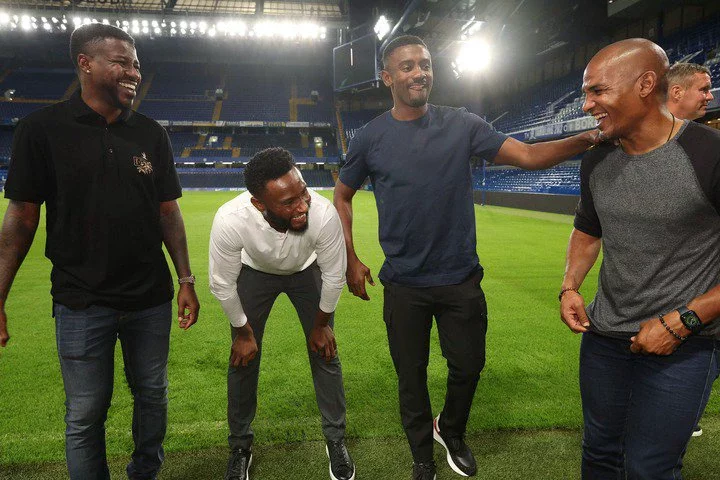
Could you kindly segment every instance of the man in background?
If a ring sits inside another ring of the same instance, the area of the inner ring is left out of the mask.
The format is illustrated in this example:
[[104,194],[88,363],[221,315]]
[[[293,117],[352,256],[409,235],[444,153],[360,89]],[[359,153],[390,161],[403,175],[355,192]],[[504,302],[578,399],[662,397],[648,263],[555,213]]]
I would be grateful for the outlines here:
[[[681,62],[673,64],[666,75],[668,87],[668,91],[666,105],[669,111],[678,119],[696,120],[706,115],[708,103],[715,98],[710,91],[712,87],[710,74],[710,70],[706,67],[698,64]],[[698,423],[693,430],[693,436],[701,436],[703,432],[702,428]]]
[[695,120],[702,117],[706,114],[708,104],[714,97],[710,91],[712,87],[710,74],[710,70],[704,66],[692,63],[676,63],[669,68],[667,75],[668,88],[666,106],[673,115],[679,119]]

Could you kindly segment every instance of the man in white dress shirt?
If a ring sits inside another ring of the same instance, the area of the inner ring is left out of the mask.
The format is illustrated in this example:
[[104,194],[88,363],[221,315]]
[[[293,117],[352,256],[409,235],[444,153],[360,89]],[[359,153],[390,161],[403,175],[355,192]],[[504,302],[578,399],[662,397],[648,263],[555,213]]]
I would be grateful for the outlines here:
[[210,288],[230,321],[233,341],[228,372],[228,412],[230,457],[225,480],[246,480],[252,459],[253,432],[250,426],[256,411],[259,368],[264,328],[273,304],[279,293],[286,293],[296,309],[308,342],[308,351],[318,407],[321,413],[331,480],[354,480],[355,467],[344,443],[345,423],[345,402],[341,368],[333,330],[333,314],[345,283],[346,251],[339,217],[331,202],[315,192],[308,190],[290,152],[281,148],[270,148],[257,153],[247,164],[244,174],[248,191],[221,206],[214,219],[210,239],[209,266]]

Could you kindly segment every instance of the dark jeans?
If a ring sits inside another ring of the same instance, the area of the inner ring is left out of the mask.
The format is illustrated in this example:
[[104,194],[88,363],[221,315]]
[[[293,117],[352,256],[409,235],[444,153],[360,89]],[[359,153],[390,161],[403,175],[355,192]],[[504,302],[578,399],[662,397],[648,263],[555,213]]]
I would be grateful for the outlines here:
[[693,336],[669,356],[642,355],[630,353],[630,341],[601,336],[593,333],[584,333],[580,353],[580,384],[585,428],[583,441],[582,478],[588,480],[640,480],[682,480],[681,470],[683,457],[694,427],[706,406],[713,382],[718,372],[717,341]]
[[432,411],[427,384],[427,372],[432,318],[436,319],[442,355],[447,360],[448,372],[446,397],[441,417],[441,431],[453,437],[464,434],[478,380],[485,363],[485,341],[487,326],[487,309],[484,294],[480,286],[483,274],[481,270],[459,285],[423,288],[386,284],[384,290],[384,319],[386,323],[390,351],[398,378],[401,419],[415,462],[427,462],[433,459]]
[[167,364],[172,310],[170,302],[158,306],[139,311],[121,311],[106,307],[94,306],[81,310],[72,310],[60,304],[54,306],[57,345],[66,396],[66,457],[70,478],[80,480],[110,479],[105,446],[105,422],[113,391],[115,343],[119,337],[121,344],[126,378],[134,399],[132,430],[135,447],[127,471],[129,478],[154,479],[165,457],[162,446],[167,424]]
[[[251,447],[254,437],[251,427],[257,408],[257,393],[264,329],[274,301],[280,293],[286,293],[297,311],[306,339],[312,329],[319,306],[321,283],[321,272],[316,263],[302,271],[291,275],[277,275],[260,272],[243,264],[237,283],[240,299],[258,346],[257,356],[244,367],[234,367],[230,365],[228,371],[228,420],[230,431],[228,442],[232,450]],[[346,408],[340,360],[337,355],[328,363],[318,354],[307,347],[317,404],[321,415],[323,435],[329,440],[334,441],[344,438],[346,421]],[[232,339],[236,337],[237,329],[232,327]],[[329,324],[333,327],[333,318]]]

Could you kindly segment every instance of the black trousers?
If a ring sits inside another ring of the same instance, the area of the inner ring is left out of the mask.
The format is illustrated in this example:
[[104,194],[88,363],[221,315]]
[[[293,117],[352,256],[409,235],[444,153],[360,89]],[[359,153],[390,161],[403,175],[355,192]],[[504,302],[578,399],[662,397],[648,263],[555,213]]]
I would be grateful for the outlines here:
[[[230,365],[228,371],[228,420],[230,431],[228,438],[230,449],[250,448],[255,437],[251,425],[257,410],[257,393],[264,329],[274,301],[280,293],[286,293],[297,311],[306,339],[312,329],[319,306],[321,283],[321,272],[316,262],[303,271],[288,276],[263,273],[243,264],[238,280],[238,292],[249,323],[253,330],[258,347],[258,355],[245,367],[234,367]],[[335,441],[344,438],[346,422],[346,408],[340,359],[336,356],[328,362],[307,347],[317,403],[321,416],[323,434],[328,440]],[[238,328],[232,327],[232,339],[236,337]],[[333,326],[333,318],[328,325]]]
[[430,335],[433,316],[436,320],[442,354],[447,361],[448,370],[447,389],[444,407],[441,413],[441,431],[450,436],[459,436],[464,434],[479,376],[485,362],[485,340],[487,328],[487,308],[484,294],[479,284],[484,273],[480,270],[458,285],[422,288],[385,284],[384,295],[384,318],[386,325],[391,356],[398,376],[401,419],[415,462],[427,462],[433,459],[432,413],[427,384],[427,369],[429,358]]

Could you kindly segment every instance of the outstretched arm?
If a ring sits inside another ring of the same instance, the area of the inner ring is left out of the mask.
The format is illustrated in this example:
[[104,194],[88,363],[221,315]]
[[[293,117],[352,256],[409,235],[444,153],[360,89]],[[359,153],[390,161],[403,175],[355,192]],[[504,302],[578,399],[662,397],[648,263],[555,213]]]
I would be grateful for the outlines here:
[[530,144],[524,143],[509,137],[503,144],[495,157],[494,162],[498,164],[511,165],[526,169],[533,170],[547,169],[587,150],[601,141],[602,137],[599,130],[592,130],[559,140]]
[[569,239],[566,257],[566,269],[561,288],[561,306],[560,310],[561,318],[574,333],[581,333],[586,331],[590,325],[589,320],[586,314],[584,301],[579,289],[587,274],[594,264],[599,254],[602,239],[584,233],[574,228]]
[[375,284],[369,268],[361,262],[356,253],[354,248],[352,232],[352,222],[353,218],[352,199],[357,191],[338,180],[335,187],[334,194],[334,204],[341,220],[347,254],[347,272],[346,276],[349,289],[354,295],[364,300],[370,300],[365,283],[366,279],[373,287]]
[[4,347],[10,338],[7,327],[7,318],[5,310],[5,304],[12,283],[32,243],[39,222],[40,204],[10,200],[0,232],[0,346]]
[[[177,200],[160,202],[160,221],[163,237],[163,241],[173,262],[177,274],[179,278],[190,276],[191,272],[184,224]],[[178,318],[179,326],[187,331],[198,319],[200,307],[193,283],[184,283],[179,286],[177,298],[178,306]]]

